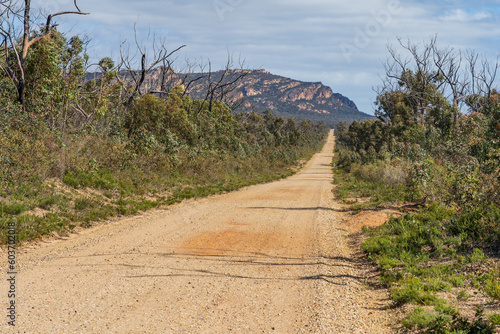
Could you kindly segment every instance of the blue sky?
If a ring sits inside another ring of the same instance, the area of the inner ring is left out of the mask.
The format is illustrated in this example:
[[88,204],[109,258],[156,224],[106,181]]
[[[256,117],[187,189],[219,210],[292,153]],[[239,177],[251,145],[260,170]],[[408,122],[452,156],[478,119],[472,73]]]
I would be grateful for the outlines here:
[[[408,0],[301,0],[185,0],[181,1],[151,0],[144,1],[118,0],[78,0],[81,11],[91,12],[89,16],[67,17],[58,20],[61,29],[73,34],[88,35],[92,40],[88,53],[96,59],[107,56],[118,58],[120,45],[125,39],[134,44],[134,22],[141,42],[145,44],[149,33],[164,39],[171,50],[185,44],[186,48],[177,54],[176,64],[181,68],[187,58],[191,63],[210,60],[214,69],[223,68],[229,51],[236,59],[244,59],[246,68],[264,68],[272,73],[305,81],[320,81],[353,100],[361,111],[373,114],[373,102],[376,96],[372,88],[380,84],[384,69],[382,65],[387,56],[387,45],[397,43],[397,37],[408,38],[413,42],[426,42],[437,33],[439,45],[474,50],[493,60],[500,52],[500,1]],[[34,8],[44,8],[47,12],[73,9],[73,0],[33,0]]]

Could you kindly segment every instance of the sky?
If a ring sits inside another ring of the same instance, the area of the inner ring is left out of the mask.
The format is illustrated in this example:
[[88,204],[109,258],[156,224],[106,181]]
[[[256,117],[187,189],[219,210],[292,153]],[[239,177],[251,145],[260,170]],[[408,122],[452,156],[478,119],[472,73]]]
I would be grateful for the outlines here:
[[[243,60],[245,69],[264,69],[274,74],[309,82],[321,82],[354,101],[360,110],[369,114],[374,114],[375,88],[381,84],[388,45],[397,46],[398,37],[416,43],[426,43],[436,34],[439,46],[465,50],[470,48],[494,62],[500,51],[500,0],[484,1],[459,0],[274,0],[183,0],[179,1],[157,0],[78,0],[80,10],[91,13],[87,16],[58,16],[59,29],[70,35],[88,36],[91,40],[87,51],[93,60],[108,56],[118,60],[120,45],[127,42],[132,53],[135,46],[134,25],[139,45],[151,48],[153,39],[165,42],[169,51],[186,44],[174,57],[176,66],[181,69],[187,64],[211,64],[213,70],[223,69],[230,54],[236,66]],[[73,9],[73,0],[33,0],[33,9],[48,13]]]

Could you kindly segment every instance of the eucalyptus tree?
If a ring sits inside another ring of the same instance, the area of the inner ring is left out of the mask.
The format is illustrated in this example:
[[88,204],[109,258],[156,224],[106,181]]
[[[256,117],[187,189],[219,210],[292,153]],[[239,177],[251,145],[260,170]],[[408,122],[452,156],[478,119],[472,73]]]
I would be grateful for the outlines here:
[[74,0],[74,4],[75,10],[69,10],[57,12],[47,15],[43,28],[39,28],[38,24],[32,20],[31,13],[31,0],[18,1],[16,0],[6,0],[0,2],[0,35],[3,39],[2,44],[3,59],[0,63],[2,70],[8,77],[16,89],[18,102],[24,107],[25,106],[26,74],[27,62],[30,49],[38,42],[51,36],[57,25],[52,22],[55,17],[71,14],[82,15],[89,15],[78,7],[77,0]]

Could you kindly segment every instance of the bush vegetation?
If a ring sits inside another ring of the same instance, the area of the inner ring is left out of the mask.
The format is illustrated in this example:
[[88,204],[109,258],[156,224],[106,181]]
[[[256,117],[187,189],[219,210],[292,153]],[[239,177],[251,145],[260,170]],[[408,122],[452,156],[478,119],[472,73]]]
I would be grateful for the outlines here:
[[[492,85],[495,81],[494,74],[483,69],[483,80],[489,72],[488,82],[483,82],[473,73],[462,81],[449,82],[451,72],[456,69],[444,65],[461,62],[460,55],[449,50],[445,53],[433,41],[428,45],[400,44],[411,54],[406,63],[396,52],[391,52],[386,81],[376,100],[378,120],[341,124],[337,130],[337,155],[335,163],[338,196],[353,203],[355,198],[366,197],[367,201],[353,205],[355,210],[397,202],[412,202],[419,206],[419,210],[397,218],[391,218],[382,226],[364,230],[367,238],[361,246],[370,259],[378,263],[382,280],[389,289],[390,295],[396,305],[407,304],[416,305],[404,321],[405,326],[432,333],[493,333],[498,316],[494,314],[484,315],[479,308],[475,318],[465,318],[453,303],[446,302],[443,296],[455,295],[458,302],[465,303],[470,296],[469,292],[483,294],[496,301],[500,301],[499,264],[498,257],[500,246],[500,95]],[[465,96],[461,100],[452,94],[460,82]],[[483,88],[475,91],[467,80],[471,80]],[[446,54],[448,63],[440,62]],[[461,72],[454,72],[458,79]]]
[[[185,85],[173,86],[157,94],[149,94],[142,90],[134,91],[130,81],[124,80],[110,58],[103,58],[98,65],[98,74],[88,76],[86,63],[89,57],[85,52],[84,43],[77,37],[68,38],[55,30],[37,41],[29,48],[25,68],[25,96],[20,100],[15,86],[5,71],[0,74],[0,209],[0,242],[5,243],[8,223],[16,221],[19,240],[35,239],[55,231],[66,233],[77,226],[90,226],[94,222],[118,215],[132,214],[161,205],[171,204],[185,199],[233,190],[248,185],[289,176],[301,159],[307,159],[322,146],[328,130],[325,124],[275,117],[269,112],[262,114],[253,113],[235,114],[221,99],[205,100],[192,100],[185,91]],[[16,53],[8,48],[0,61],[1,68],[9,68],[5,62]]]

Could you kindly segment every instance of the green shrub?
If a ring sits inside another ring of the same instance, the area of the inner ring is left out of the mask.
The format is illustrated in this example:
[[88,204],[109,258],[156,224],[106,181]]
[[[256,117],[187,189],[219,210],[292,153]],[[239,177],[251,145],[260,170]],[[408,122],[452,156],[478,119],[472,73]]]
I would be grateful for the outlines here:
[[391,239],[387,236],[382,236],[378,237],[374,237],[370,238],[364,242],[363,241],[362,247],[363,251],[371,255],[375,255],[390,254],[392,251],[393,247]]
[[483,288],[487,295],[488,295],[494,299],[499,300],[500,300],[500,273],[497,271],[493,271],[489,273],[488,274],[486,280],[484,284],[484,288]]
[[447,276],[447,281],[451,283],[454,287],[463,287],[465,284],[465,276],[463,275],[455,274],[457,275],[452,275],[448,277]]
[[425,286],[420,280],[415,278],[405,279],[398,282],[399,286],[391,289],[390,291],[391,299],[398,304],[411,303],[409,302],[423,305],[431,305],[435,303],[437,299],[435,296],[425,291]]
[[407,315],[403,321],[403,325],[409,329],[418,328],[428,328],[435,323],[439,315],[436,311],[428,309],[424,309],[423,307],[415,307],[411,313]]
[[500,208],[494,205],[490,205],[485,208],[477,208],[469,212],[462,213],[453,218],[449,223],[449,232],[455,235],[465,235],[467,239],[479,243],[486,245],[496,243],[500,241]]
[[460,301],[465,301],[469,299],[470,297],[470,295],[467,290],[460,290],[460,291],[457,296],[457,299]]
[[62,201],[64,201],[64,198],[60,195],[48,195],[48,196],[41,198],[38,203],[38,207],[43,208],[41,209],[49,210],[55,205],[61,202]]
[[18,202],[12,203],[8,203],[0,202],[0,216],[9,215],[19,215],[27,210],[27,205],[24,203]]
[[468,258],[469,261],[473,263],[478,263],[482,262],[485,258],[484,252],[482,250],[475,248],[474,248],[472,253]]
[[88,198],[76,198],[75,201],[74,206],[75,210],[80,211],[86,210],[86,209],[95,207],[96,205],[96,203],[92,200]]
[[488,314],[487,317],[489,321],[498,326],[500,325],[500,314]]

